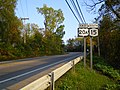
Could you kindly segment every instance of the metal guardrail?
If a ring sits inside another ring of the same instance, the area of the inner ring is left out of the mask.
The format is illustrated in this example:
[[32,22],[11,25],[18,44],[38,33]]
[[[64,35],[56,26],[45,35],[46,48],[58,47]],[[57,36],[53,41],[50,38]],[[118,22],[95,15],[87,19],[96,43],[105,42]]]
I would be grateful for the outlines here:
[[45,75],[42,77],[36,80],[24,87],[19,90],[43,90],[49,87],[50,85],[51,89],[52,90],[54,90],[54,82],[67,72],[69,70],[73,67],[74,67],[75,63],[76,64],[83,59],[83,56],[79,56],[81,57],[78,57],[72,60],[60,67],[54,70],[50,73],[46,75]]

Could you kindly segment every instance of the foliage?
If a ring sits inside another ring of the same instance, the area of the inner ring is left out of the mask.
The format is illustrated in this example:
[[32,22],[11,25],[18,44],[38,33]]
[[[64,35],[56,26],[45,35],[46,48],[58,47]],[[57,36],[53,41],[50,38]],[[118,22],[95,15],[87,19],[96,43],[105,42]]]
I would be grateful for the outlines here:
[[101,73],[111,78],[116,81],[118,81],[114,84],[106,84],[101,88],[104,90],[119,90],[120,88],[119,82],[120,84],[119,80],[120,82],[120,70],[115,70],[112,66],[108,65],[106,61],[102,58],[97,56],[94,56],[93,58],[94,64],[94,68],[98,71],[103,72]]
[[62,37],[60,38],[62,38],[65,32],[62,30],[64,29],[64,25],[60,25],[63,23],[64,19],[63,14],[61,10],[62,9],[56,10],[55,10],[51,7],[47,7],[47,5],[44,5],[43,8],[37,8],[38,12],[44,16],[45,20],[44,19],[45,31],[45,35],[48,33],[56,33],[57,35],[61,35]]
[[62,11],[59,9],[60,10],[55,10],[51,7],[47,7],[47,5],[45,5],[41,8],[37,8],[38,12],[43,15],[45,19],[44,21],[45,29],[44,33],[45,37],[44,38],[45,42],[44,40],[45,46],[44,45],[45,49],[45,53],[49,55],[52,54],[59,54],[63,52],[63,48],[62,45],[63,47],[62,43],[63,45],[62,41],[63,43],[62,39],[65,33],[63,30],[64,29],[64,25],[60,25],[63,23],[64,19]]
[[120,42],[120,24],[119,26],[120,22],[120,0],[89,0],[92,2],[88,4],[86,2],[86,5],[90,8],[91,12],[92,10],[96,10],[96,8],[98,13],[99,11],[99,16],[97,17],[95,22],[99,22],[98,23],[100,27],[99,30],[100,46],[101,56],[104,57],[107,62],[116,68],[120,69],[120,44],[119,46]]
[[101,55],[106,59],[108,63],[109,63],[115,67],[118,68],[120,68],[120,60],[119,62],[120,54],[120,45],[119,47],[120,41],[119,43],[120,39],[120,27],[115,25],[117,24],[115,23],[114,22],[110,17],[111,16],[107,15],[103,17],[103,19],[100,24],[100,34],[99,32],[100,36],[99,34],[100,40]]
[[110,85],[112,85],[116,83],[114,82],[108,78],[102,75],[97,73],[94,71],[90,71],[90,70],[87,66],[86,70],[83,65],[83,62],[81,62],[75,66],[75,71],[72,70],[74,69],[71,70],[63,76],[57,81],[55,85],[55,89],[60,90],[106,90],[104,89],[107,84]]
[[105,84],[107,85],[103,86],[103,90],[119,90],[120,89],[120,85],[118,84]]
[[103,58],[95,57],[94,58],[94,68],[98,70],[99,71],[100,71],[104,74],[112,78],[117,81],[120,81],[120,71],[119,70],[115,70],[112,66],[110,66],[107,64],[106,64],[104,59]]
[[20,34],[20,30],[18,29],[21,25],[21,21],[15,16],[15,10],[14,12],[16,5],[17,1],[15,0],[0,0],[0,33],[1,33],[0,37],[0,41],[3,42],[13,44],[15,44],[19,42]]
[[99,14],[98,20],[101,16],[102,17],[107,14],[109,13],[112,17],[113,18],[120,19],[120,12],[119,14],[120,10],[120,0],[89,0],[92,1],[88,4],[87,2],[86,4],[90,10],[90,11],[94,11],[98,10]]
[[68,40],[67,39],[67,43],[66,48],[68,52],[82,51],[83,51],[83,38],[74,38],[76,39],[73,38]]
[[62,39],[65,33],[63,30],[64,29],[64,25],[62,25],[62,24],[64,20],[63,14],[61,10],[54,10],[51,6],[50,8],[45,5],[44,7],[37,10],[43,15],[45,15],[45,30],[44,28],[40,28],[37,24],[31,24],[29,23],[23,26],[22,23],[22,21],[18,19],[19,18],[15,16],[15,11],[14,11],[16,6],[17,0],[0,0],[0,21],[0,59],[1,61],[13,59],[23,58],[28,57],[32,57],[44,55],[63,54],[64,50],[64,47]]

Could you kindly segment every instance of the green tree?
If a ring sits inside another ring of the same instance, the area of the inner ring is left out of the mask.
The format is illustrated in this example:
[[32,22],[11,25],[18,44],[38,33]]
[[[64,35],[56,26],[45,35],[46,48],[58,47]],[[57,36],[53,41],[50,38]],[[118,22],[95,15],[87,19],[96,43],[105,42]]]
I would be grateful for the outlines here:
[[7,43],[13,44],[18,42],[20,37],[20,33],[19,26],[21,25],[21,21],[15,16],[15,10],[14,12],[16,5],[17,1],[15,0],[0,0],[0,34],[1,32],[0,39],[1,41]]
[[107,62],[115,67],[119,68],[120,66],[120,60],[119,62],[120,54],[120,50],[119,52],[120,46],[119,47],[120,41],[119,43],[120,39],[120,30],[119,26],[117,29],[116,25],[112,19],[109,15],[105,15],[107,16],[104,16],[100,23],[100,31],[99,35],[100,37],[100,41],[101,55],[105,58]]
[[17,1],[18,0],[0,0],[0,56],[1,54],[0,58],[3,57],[7,58],[6,57],[8,58],[6,59],[10,59],[16,57],[16,55],[17,49],[15,47],[20,44],[21,40],[21,35],[20,37],[21,33],[20,28],[22,26],[21,19],[20,21],[16,15],[15,17],[15,9]]
[[46,6],[48,5],[43,5],[43,7],[41,8],[37,8],[38,13],[42,14],[43,15],[45,19],[44,21],[45,29],[44,33],[45,37],[44,36],[45,42],[44,40],[46,54],[54,54],[56,53],[57,55],[57,52],[61,52],[62,43],[62,39],[65,33],[63,30],[64,29],[64,25],[62,25],[62,24],[64,20],[63,14],[61,10],[59,9],[60,10],[55,10],[51,7]]
[[67,39],[67,43],[66,47],[68,52],[81,51],[83,51],[83,38],[74,38],[76,39],[73,38],[68,40]]
[[44,19],[45,30],[48,30],[52,32],[56,32],[54,31],[60,26],[58,25],[62,25],[61,24],[64,20],[63,14],[61,10],[59,9],[60,10],[55,10],[51,7],[47,7],[47,5],[43,5],[43,8],[37,8],[38,12],[40,13],[44,16],[45,20]]

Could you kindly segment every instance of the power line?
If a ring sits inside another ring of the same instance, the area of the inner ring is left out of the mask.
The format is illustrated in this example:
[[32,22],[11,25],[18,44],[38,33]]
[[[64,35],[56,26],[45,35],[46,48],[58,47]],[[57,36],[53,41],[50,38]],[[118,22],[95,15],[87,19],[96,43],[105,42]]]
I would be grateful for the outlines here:
[[74,1],[75,0],[70,0],[74,8],[80,19],[83,24],[84,22],[80,14]]
[[74,16],[80,25],[80,21],[79,20],[72,9],[67,0],[65,0],[68,6],[72,12]]
[[24,17],[23,7],[22,6],[21,0],[20,0],[21,9],[22,11]]
[[18,8],[16,8],[16,12],[18,13],[19,17],[21,16],[18,10]]
[[26,0],[26,4],[27,16],[28,18],[28,4],[27,0]]
[[84,21],[85,24],[86,22],[81,9],[79,5],[78,0],[76,0],[76,2],[78,6],[80,12]]

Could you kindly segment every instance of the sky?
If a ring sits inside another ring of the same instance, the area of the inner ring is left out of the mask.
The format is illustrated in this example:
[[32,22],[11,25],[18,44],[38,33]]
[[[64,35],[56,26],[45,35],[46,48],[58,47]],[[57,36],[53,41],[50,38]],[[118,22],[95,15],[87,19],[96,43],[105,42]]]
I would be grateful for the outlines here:
[[[36,7],[42,8],[45,3],[48,7],[51,7],[55,9],[56,10],[61,9],[64,15],[65,19],[63,23],[65,25],[64,32],[65,30],[65,34],[63,38],[64,42],[66,43],[66,42],[69,38],[73,38],[77,37],[77,29],[79,26],[79,24],[70,10],[65,1],[65,0],[18,0],[16,10],[15,9],[16,13],[16,16],[18,16],[18,18],[22,18],[27,17],[30,19],[28,20],[26,20],[25,23],[33,23],[38,24],[40,28],[44,28],[44,18],[40,13],[39,15],[36,8],[38,8]],[[88,9],[85,4],[85,3],[83,2],[87,0],[78,0],[80,6],[85,19],[87,23],[93,23],[94,19],[97,15],[97,14],[92,13],[94,12],[89,12]],[[71,0],[66,0],[68,1],[69,1]]]

